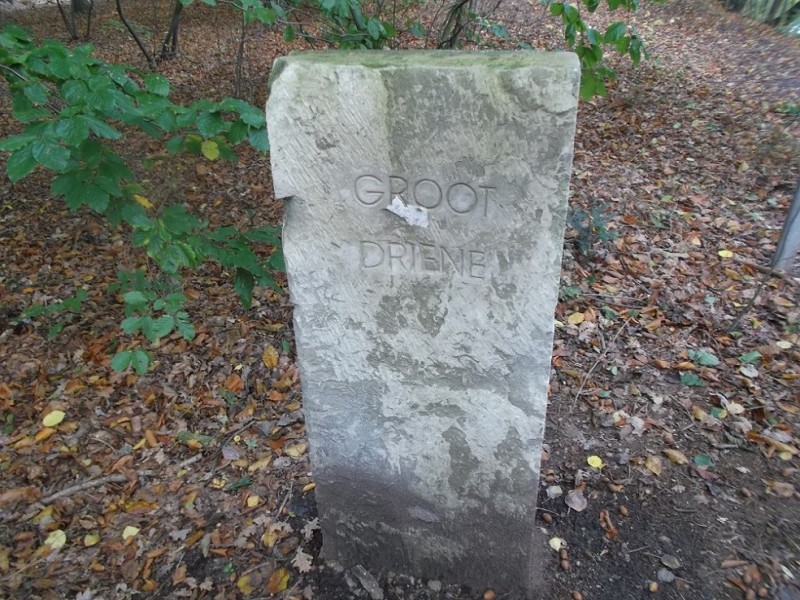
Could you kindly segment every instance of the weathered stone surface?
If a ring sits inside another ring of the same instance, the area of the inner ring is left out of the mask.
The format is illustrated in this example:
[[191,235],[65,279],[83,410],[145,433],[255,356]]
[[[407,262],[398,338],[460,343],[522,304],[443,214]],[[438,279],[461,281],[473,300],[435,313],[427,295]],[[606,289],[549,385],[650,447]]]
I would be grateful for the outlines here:
[[298,53],[276,61],[267,112],[275,195],[287,199],[284,245],[292,299],[309,439],[326,555],[343,562],[502,589],[536,587],[533,544],[538,476],[545,411],[579,79],[578,59],[572,54],[405,52]]

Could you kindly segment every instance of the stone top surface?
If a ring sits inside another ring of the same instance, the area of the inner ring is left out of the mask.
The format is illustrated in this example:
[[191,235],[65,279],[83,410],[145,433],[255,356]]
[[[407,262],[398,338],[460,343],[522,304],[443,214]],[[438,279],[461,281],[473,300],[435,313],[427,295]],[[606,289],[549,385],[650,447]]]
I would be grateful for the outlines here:
[[277,59],[272,78],[273,80],[284,65],[294,62],[309,62],[336,65],[355,65],[372,68],[434,67],[438,68],[447,67],[453,68],[482,66],[494,69],[515,69],[529,67],[551,67],[563,69],[579,69],[579,59],[574,53],[560,52],[490,51],[450,51],[444,50],[422,51],[397,51],[354,50],[350,51],[299,51]]

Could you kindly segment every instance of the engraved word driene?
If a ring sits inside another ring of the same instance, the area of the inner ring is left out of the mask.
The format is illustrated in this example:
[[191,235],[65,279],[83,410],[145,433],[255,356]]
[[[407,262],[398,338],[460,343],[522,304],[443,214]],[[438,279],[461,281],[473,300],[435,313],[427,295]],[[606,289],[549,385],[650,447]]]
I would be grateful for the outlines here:
[[362,269],[382,268],[393,272],[408,273],[414,272],[423,273],[454,273],[465,279],[484,280],[487,269],[487,257],[486,252],[467,248],[449,248],[432,244],[406,242],[361,240],[360,245],[360,260]]
[[431,211],[441,209],[457,215],[468,215],[477,214],[485,217],[491,212],[491,205],[494,201],[492,193],[496,188],[491,186],[462,182],[443,183],[431,178],[409,178],[397,175],[378,175],[367,174],[356,177],[353,187],[355,199],[364,206],[379,208],[385,208],[396,195],[406,204],[419,206]]

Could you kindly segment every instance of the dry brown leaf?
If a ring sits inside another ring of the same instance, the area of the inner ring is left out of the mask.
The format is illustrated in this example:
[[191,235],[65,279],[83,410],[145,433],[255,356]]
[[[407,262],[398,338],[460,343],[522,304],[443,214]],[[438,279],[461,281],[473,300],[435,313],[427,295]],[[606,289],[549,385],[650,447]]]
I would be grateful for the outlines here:
[[272,460],[272,456],[269,455],[256,461],[249,465],[247,469],[249,473],[253,473],[268,467]]
[[285,568],[281,567],[272,573],[267,583],[267,591],[271,594],[276,594],[284,591],[287,587],[290,577],[290,573]]
[[224,387],[232,392],[236,393],[242,391],[244,388],[244,382],[239,375],[235,373],[231,373],[226,379],[224,383]]
[[659,456],[653,455],[648,455],[645,461],[645,467],[655,475],[657,476],[661,474],[662,470],[662,462]]
[[278,390],[285,390],[290,388],[293,384],[292,378],[288,376],[284,376],[284,377],[274,383],[273,387]]
[[262,359],[263,363],[267,368],[271,369],[276,367],[278,363],[279,357],[278,351],[272,345],[268,345],[265,349],[262,354]]
[[674,449],[665,449],[663,452],[672,463],[680,465],[684,465],[689,463],[688,459],[684,453],[678,450]]
[[187,568],[185,563],[181,563],[174,571],[172,577],[172,581],[173,585],[178,585],[183,582],[186,578],[186,574]]
[[284,450],[284,454],[289,456],[293,458],[298,458],[302,456],[308,450],[308,445],[305,441],[300,443],[289,447]]
[[312,567],[312,556],[304,552],[299,548],[296,553],[291,562],[294,567],[301,573],[306,573],[311,571]]
[[37,488],[29,486],[25,487],[13,488],[0,494],[0,506],[15,504],[19,502],[24,502],[31,503],[36,501],[40,497],[41,493]]
[[790,445],[765,435],[764,438],[767,444],[773,447],[780,452],[787,452],[792,455],[797,455],[800,450]]

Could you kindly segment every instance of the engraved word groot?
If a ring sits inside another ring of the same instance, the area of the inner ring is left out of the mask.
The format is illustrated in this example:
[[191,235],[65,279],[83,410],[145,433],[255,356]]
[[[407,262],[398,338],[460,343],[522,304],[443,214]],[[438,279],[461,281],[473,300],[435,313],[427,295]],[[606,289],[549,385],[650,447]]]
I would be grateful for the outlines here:
[[443,184],[430,178],[410,179],[396,175],[385,175],[381,176],[366,174],[356,178],[353,186],[355,199],[364,206],[379,208],[385,208],[394,196],[398,196],[406,204],[419,206],[429,210],[443,209],[458,215],[476,214],[484,216],[488,215],[492,201],[489,193],[497,188],[489,186],[477,185],[461,182]]

